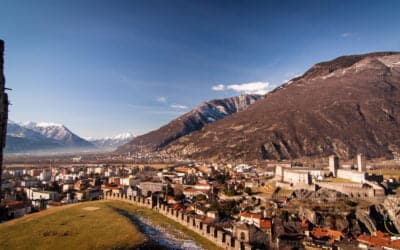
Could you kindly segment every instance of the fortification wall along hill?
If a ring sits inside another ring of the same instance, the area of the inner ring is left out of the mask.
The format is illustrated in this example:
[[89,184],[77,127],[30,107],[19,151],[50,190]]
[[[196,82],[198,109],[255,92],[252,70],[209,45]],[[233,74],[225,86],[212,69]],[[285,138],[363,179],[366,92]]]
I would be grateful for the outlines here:
[[343,193],[350,196],[352,198],[358,198],[370,200],[383,201],[385,198],[384,190],[380,187],[370,182],[364,182],[368,184],[373,187],[367,188],[363,187],[363,184],[359,183],[354,183],[322,182],[318,182],[317,185],[322,188],[325,188],[338,191],[339,192]]
[[220,247],[227,250],[252,250],[253,248],[249,243],[245,243],[240,241],[234,237],[231,233],[214,227],[203,223],[201,219],[197,218],[192,215],[181,212],[181,211],[170,208],[165,204],[154,202],[151,198],[147,198],[138,196],[131,196],[116,194],[104,193],[104,200],[115,200],[127,202],[132,204],[138,206],[154,210],[163,215],[177,222],[201,236],[211,241]]

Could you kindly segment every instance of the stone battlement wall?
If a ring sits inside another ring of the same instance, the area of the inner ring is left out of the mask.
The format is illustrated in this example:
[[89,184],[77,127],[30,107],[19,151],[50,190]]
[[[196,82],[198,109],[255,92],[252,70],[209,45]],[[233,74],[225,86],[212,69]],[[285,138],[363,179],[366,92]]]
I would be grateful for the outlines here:
[[352,183],[348,183],[328,182],[318,182],[317,185],[322,188],[325,188],[338,191],[339,192],[343,193],[353,198],[368,199],[377,199],[384,198],[384,190],[380,188],[365,188],[361,185],[363,184]]
[[291,185],[291,183],[284,182],[278,181],[276,183],[276,187],[279,187],[284,189],[293,190],[297,190],[302,189],[311,191],[315,191],[315,185],[313,184],[310,185],[302,183],[298,183],[293,185]]
[[190,214],[185,213],[179,210],[172,209],[165,204],[158,203],[154,203],[151,198],[147,198],[138,196],[131,196],[118,194],[104,193],[104,200],[115,200],[127,202],[137,206],[144,207],[150,209],[159,213],[177,222],[201,236],[211,241],[215,244],[224,249],[229,250],[250,250],[254,248],[248,243],[245,243],[240,241],[234,237],[231,233],[214,227],[203,223],[202,220]]

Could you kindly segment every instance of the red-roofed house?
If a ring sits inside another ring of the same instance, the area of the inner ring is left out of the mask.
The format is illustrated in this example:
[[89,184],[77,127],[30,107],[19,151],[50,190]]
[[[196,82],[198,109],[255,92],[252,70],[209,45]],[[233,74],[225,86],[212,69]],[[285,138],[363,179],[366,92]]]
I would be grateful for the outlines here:
[[240,221],[251,225],[255,225],[256,227],[260,228],[260,223],[262,216],[261,214],[246,212],[242,212],[240,215]]
[[342,232],[325,228],[315,227],[312,231],[311,233],[314,237],[318,239],[325,238],[329,238],[328,242],[332,243],[336,241],[340,241],[344,236]]
[[374,234],[376,235],[371,236],[364,234],[359,236],[357,239],[359,243],[359,248],[366,249],[372,248],[385,249],[400,249],[400,240],[391,240],[390,234],[378,231]]

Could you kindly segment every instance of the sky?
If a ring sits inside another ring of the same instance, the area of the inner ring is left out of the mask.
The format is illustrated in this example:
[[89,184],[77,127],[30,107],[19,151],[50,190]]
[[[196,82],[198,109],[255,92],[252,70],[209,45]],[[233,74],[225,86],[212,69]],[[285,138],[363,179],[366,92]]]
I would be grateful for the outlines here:
[[303,73],[314,64],[344,55],[365,53],[375,51],[400,51],[400,1],[343,1],[339,0],[303,1],[173,1],[138,1],[70,0],[66,1],[40,0],[30,1],[0,0],[0,39],[5,40],[5,75],[11,103],[9,118],[14,121],[54,122],[63,124],[82,137],[103,137],[125,132],[132,132],[138,135],[160,127],[204,101],[249,93],[263,94],[292,78]]

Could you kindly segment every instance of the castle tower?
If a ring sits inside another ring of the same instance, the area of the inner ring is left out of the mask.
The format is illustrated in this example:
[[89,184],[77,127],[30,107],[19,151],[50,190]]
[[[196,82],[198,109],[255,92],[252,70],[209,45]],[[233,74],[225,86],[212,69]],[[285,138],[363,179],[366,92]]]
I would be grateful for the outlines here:
[[333,175],[335,178],[337,174],[337,170],[339,167],[339,159],[336,155],[332,155],[330,156],[329,157],[329,170]]
[[366,165],[365,156],[363,154],[359,153],[358,155],[357,153],[357,162],[358,172],[365,172],[366,170]]

